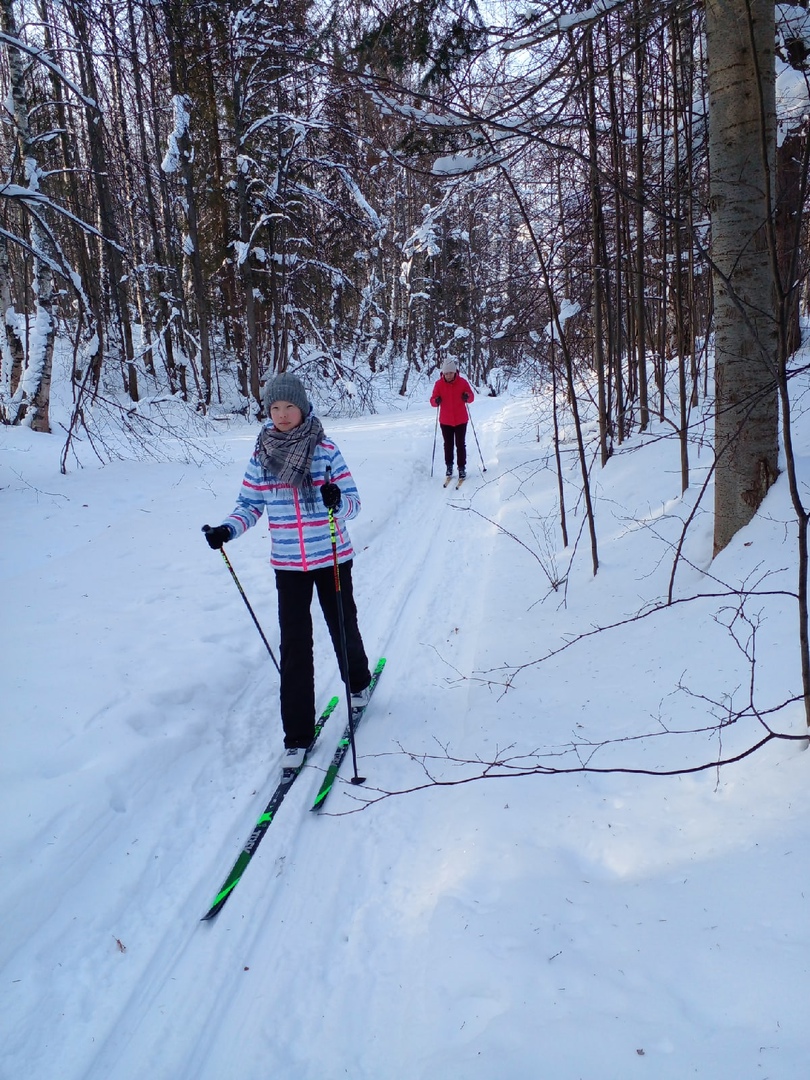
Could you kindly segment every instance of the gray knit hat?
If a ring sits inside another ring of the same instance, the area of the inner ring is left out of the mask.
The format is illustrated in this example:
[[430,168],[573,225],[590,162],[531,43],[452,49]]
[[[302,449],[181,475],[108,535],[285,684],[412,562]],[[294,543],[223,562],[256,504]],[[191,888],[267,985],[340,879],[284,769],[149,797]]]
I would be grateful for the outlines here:
[[458,365],[456,361],[453,357],[449,356],[444,360],[440,371],[444,374],[450,374],[458,371]]
[[263,396],[265,408],[268,414],[273,403],[277,401],[286,401],[298,407],[305,419],[311,411],[311,404],[308,399],[306,391],[300,379],[291,373],[284,372],[277,375],[266,384]]

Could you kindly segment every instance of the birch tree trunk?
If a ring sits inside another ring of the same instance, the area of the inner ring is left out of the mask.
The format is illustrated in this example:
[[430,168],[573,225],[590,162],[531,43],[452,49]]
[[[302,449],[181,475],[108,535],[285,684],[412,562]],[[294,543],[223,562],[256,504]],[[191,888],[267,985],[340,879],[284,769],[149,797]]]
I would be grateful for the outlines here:
[[767,244],[767,225],[772,207],[772,184],[775,141],[774,60],[775,13],[773,0],[706,0],[709,87],[709,134],[716,374],[715,454],[716,458],[714,552],[720,552],[740,528],[751,520],[778,474],[777,345],[774,269]]
[[[13,423],[25,423],[35,431],[50,432],[49,411],[51,374],[55,332],[53,275],[47,255],[51,248],[51,242],[41,216],[42,208],[32,200],[29,209],[31,247],[34,254],[33,288],[35,300],[35,311],[31,326],[29,353],[17,396],[16,413],[12,415]],[[14,126],[23,172],[23,183],[34,196],[39,192],[40,169],[34,155],[34,143],[30,131],[28,103],[25,85],[26,63],[20,51],[10,40],[6,40],[5,50],[8,64]],[[0,26],[9,39],[15,39],[18,33],[11,0],[0,0]]]
[[0,385],[4,398],[0,414],[0,419],[5,423],[11,419],[6,408],[5,399],[14,395],[21,379],[25,360],[25,346],[17,328],[17,315],[12,284],[12,275],[7,240],[5,236],[0,236],[0,319],[4,328],[4,333],[0,349],[0,354],[2,365],[2,375]]

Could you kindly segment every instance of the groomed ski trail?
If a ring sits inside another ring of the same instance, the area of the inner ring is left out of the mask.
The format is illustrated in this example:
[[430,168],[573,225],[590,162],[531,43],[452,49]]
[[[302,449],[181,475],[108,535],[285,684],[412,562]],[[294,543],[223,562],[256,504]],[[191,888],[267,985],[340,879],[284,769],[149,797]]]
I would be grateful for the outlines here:
[[[353,946],[351,910],[363,910],[363,881],[384,872],[392,857],[385,840],[393,819],[404,813],[413,842],[432,824],[427,802],[397,800],[368,812],[353,813],[365,791],[346,784],[346,761],[323,816],[307,813],[339,734],[345,704],[342,698],[316,749],[230,901],[212,924],[197,922],[239,841],[245,839],[275,780],[275,762],[264,753],[262,769],[251,763],[251,777],[266,770],[269,776],[247,800],[241,786],[219,820],[211,813],[218,836],[207,866],[184,891],[184,901],[165,923],[120,1017],[111,1018],[108,1035],[81,1080],[212,1080],[226,1075],[234,1050],[224,1032],[267,1026],[267,1076],[292,1067],[300,1080],[316,1076],[309,1045],[302,1046],[296,1022],[285,1022],[285,1001],[293,1001],[305,1016],[312,996],[345,993],[340,943]],[[477,426],[489,473],[470,467],[462,491],[444,491],[440,477],[429,478],[429,455],[432,415],[366,418],[350,424],[327,423],[355,475],[365,506],[351,530],[357,553],[354,578],[361,627],[369,656],[387,655],[388,666],[358,737],[358,754],[370,797],[381,783],[395,785],[414,767],[399,746],[434,751],[443,735],[446,690],[458,715],[465,716],[468,690],[461,677],[474,660],[485,595],[486,562],[492,543],[493,528],[465,510],[496,474],[493,465],[501,423],[499,403],[487,403],[490,413]],[[331,646],[314,604],[318,701],[342,690]],[[272,715],[277,697],[276,679],[267,664],[258,677],[262,690],[244,695],[227,722],[250,731],[258,698],[268,696],[265,710]],[[353,433],[361,429],[364,442],[375,426],[381,431],[378,452],[365,462],[352,451]],[[403,698],[400,687],[417,669],[426,672],[421,694]],[[274,614],[265,601],[261,617],[272,643],[276,637]],[[322,1079],[346,1075],[326,1062],[316,1072]],[[326,970],[313,972],[311,960],[333,952]],[[244,567],[252,557],[233,546],[232,554]],[[239,576],[255,577],[268,569],[253,567]],[[245,639],[256,632],[245,622]]]

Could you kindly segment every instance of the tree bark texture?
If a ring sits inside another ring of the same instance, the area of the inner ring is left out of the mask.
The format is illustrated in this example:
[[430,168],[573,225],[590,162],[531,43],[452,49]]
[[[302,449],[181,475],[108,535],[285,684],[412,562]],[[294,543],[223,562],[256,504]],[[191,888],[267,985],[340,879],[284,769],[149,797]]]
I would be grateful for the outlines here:
[[706,4],[710,111],[711,210],[716,366],[716,462],[714,551],[716,555],[754,515],[778,473],[777,338],[774,271],[767,236],[773,204],[772,183],[775,146],[774,61],[774,0],[709,0]]
[[26,64],[20,51],[13,42],[18,32],[11,0],[3,0],[0,4],[0,27],[7,37],[6,48],[11,94],[11,109],[23,175],[22,184],[34,195],[29,206],[31,248],[34,254],[33,285],[35,312],[30,324],[30,345],[18,397],[16,423],[27,423],[34,431],[50,433],[49,409],[52,362],[55,332],[53,276],[49,260],[52,248],[35,196],[39,191],[40,170],[34,155],[34,144],[29,127],[29,105],[25,82]]

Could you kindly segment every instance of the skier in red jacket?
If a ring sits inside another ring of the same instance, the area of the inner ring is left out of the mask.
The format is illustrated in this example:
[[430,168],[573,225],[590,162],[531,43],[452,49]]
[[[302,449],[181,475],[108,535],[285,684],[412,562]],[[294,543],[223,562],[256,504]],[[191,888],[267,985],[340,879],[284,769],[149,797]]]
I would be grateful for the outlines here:
[[435,384],[430,402],[433,407],[439,407],[439,421],[443,436],[447,479],[453,476],[454,447],[458,463],[459,481],[466,479],[466,430],[469,417],[467,405],[474,400],[474,393],[468,381],[458,374],[457,362],[449,356],[442,365],[441,375]]

